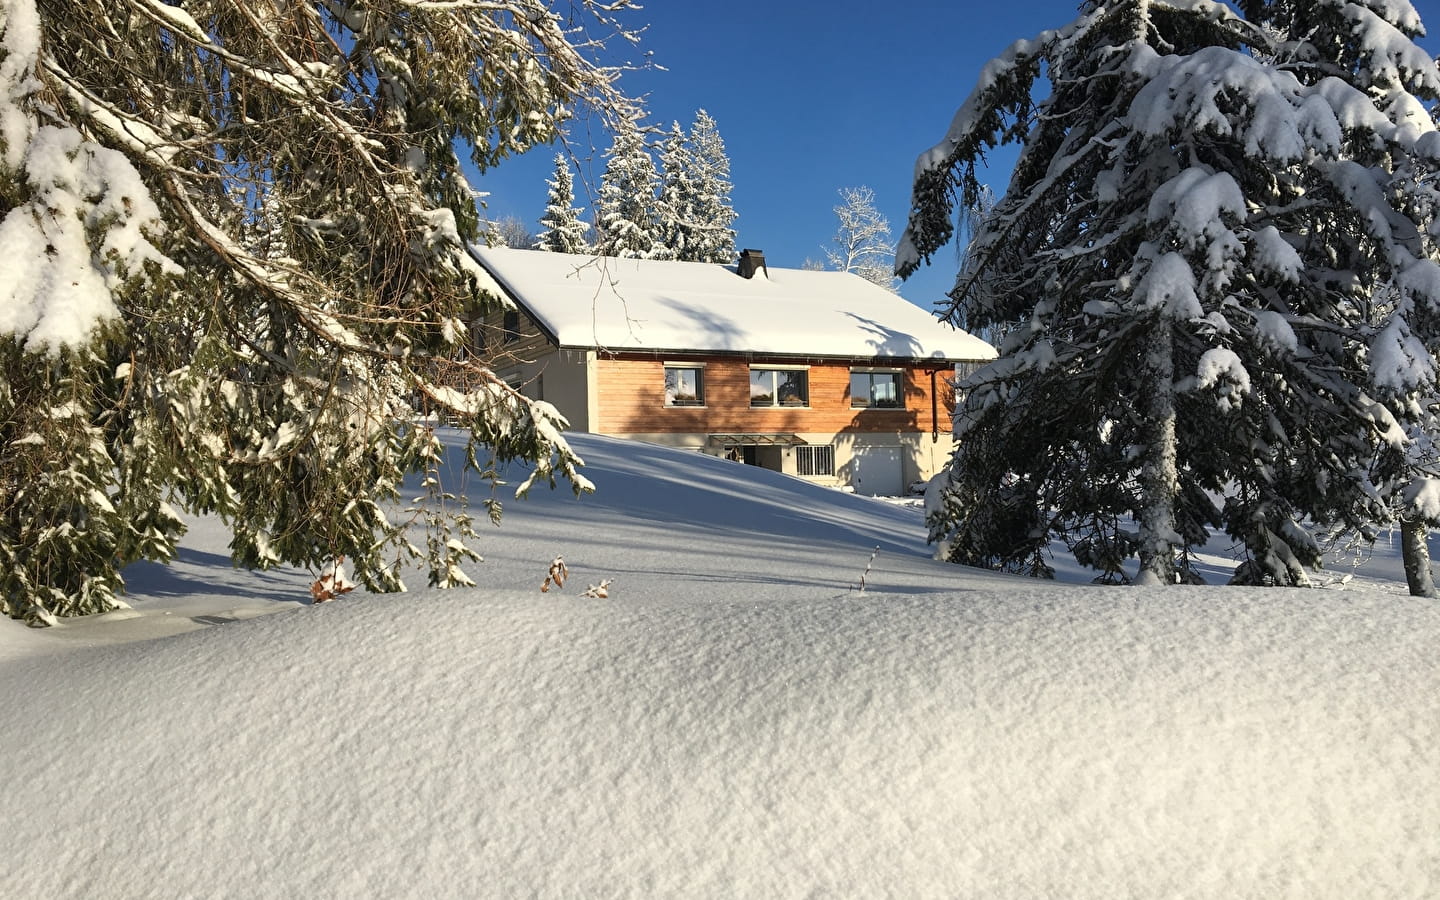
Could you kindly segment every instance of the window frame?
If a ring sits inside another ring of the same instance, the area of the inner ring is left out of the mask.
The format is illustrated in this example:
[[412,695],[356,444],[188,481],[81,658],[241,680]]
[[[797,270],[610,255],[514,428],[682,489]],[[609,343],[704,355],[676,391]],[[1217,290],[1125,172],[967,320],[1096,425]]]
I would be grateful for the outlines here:
[[[705,390],[705,365],[701,363],[665,362],[662,367],[662,401],[665,408],[693,409],[706,407]],[[673,370],[694,372],[696,377],[696,397],[695,402],[673,402],[669,385],[670,372]]]
[[[850,396],[850,408],[857,410],[905,410],[904,391],[904,370],[897,368],[875,367],[851,367],[849,384],[847,389]],[[879,405],[874,402],[874,378],[878,375],[888,376],[893,379],[894,391],[894,405]],[[864,398],[857,397],[855,391],[855,379],[857,375],[868,376],[869,390]]]
[[[810,409],[809,386],[810,366],[778,365],[751,365],[748,370],[748,381],[751,391],[749,408],[756,409]],[[800,403],[783,403],[779,399],[780,388],[779,375],[784,374],[797,374],[803,377],[803,395]],[[757,403],[754,392],[755,384],[755,374],[761,372],[769,373],[771,377],[770,403]]]
[[[837,471],[835,461],[835,444],[802,444],[795,447],[796,455],[795,460],[797,473],[802,477],[822,478],[827,477],[835,477]],[[828,466],[817,466],[817,455],[824,462],[828,462]],[[829,471],[817,471],[826,467]]]

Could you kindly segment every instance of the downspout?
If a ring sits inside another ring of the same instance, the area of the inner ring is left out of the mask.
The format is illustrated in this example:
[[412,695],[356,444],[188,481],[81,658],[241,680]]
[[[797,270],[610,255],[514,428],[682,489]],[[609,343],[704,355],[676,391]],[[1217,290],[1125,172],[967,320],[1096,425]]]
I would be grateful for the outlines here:
[[938,395],[937,378],[938,370],[931,369],[930,374],[931,402],[932,410],[932,444],[938,443]]

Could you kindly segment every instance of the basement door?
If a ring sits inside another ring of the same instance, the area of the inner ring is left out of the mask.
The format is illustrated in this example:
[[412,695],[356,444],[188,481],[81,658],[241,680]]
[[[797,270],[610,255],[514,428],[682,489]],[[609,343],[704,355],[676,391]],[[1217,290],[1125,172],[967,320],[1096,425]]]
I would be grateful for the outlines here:
[[900,447],[862,447],[855,449],[853,460],[854,475],[852,481],[857,493],[874,496],[899,496],[903,494],[903,473]]

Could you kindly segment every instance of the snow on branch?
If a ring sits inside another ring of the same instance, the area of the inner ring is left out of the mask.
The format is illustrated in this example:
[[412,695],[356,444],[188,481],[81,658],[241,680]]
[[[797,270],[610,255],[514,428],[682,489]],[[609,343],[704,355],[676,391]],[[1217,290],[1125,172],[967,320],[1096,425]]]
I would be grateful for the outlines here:
[[973,91],[958,108],[942,140],[920,154],[914,166],[914,188],[910,218],[895,253],[895,272],[904,279],[953,235],[951,195],[955,182],[949,172],[958,160],[972,158],[983,148],[997,145],[1006,113],[1017,117],[1029,109],[1031,88],[1040,75],[1040,65],[1046,48],[1077,28],[1074,24],[1066,32],[1046,31],[1034,38],[1015,41],[1002,54],[985,65]]
[[[184,506],[221,512],[233,526],[236,564],[320,566],[343,554],[360,584],[398,591],[402,559],[424,555],[381,510],[411,472],[438,470],[443,452],[411,403],[452,411],[468,425],[467,462],[482,452],[532,466],[520,489],[566,477],[577,491],[589,490],[557,409],[497,385],[470,325],[508,301],[468,248],[479,236],[479,218],[459,152],[482,170],[555,135],[580,106],[609,123],[631,120],[641,104],[620,90],[604,46],[638,36],[620,20],[633,3],[574,0],[565,16],[534,0],[365,0],[170,2],[163,0],[0,0],[0,255],[9,265],[0,284],[0,338],[7,368],[19,373],[16,420],[50,422],[44,458],[58,491],[14,499],[19,462],[0,458],[0,521],[19,521],[41,508],[74,509],[113,525],[115,533],[76,531],[75,572],[58,565],[0,576],[0,587],[51,599],[3,609],[33,620],[40,609],[94,611],[110,607],[123,562],[165,555],[179,526],[149,500],[175,496]],[[463,504],[445,494],[425,518],[433,584],[465,584],[463,539],[473,536]],[[110,512],[81,486],[96,478],[125,485]],[[62,415],[46,402],[60,389],[84,403],[85,415]],[[0,525],[1,560],[19,534]],[[481,479],[499,482],[492,462]]]
[[0,222],[0,254],[10,274],[0,282],[0,334],[22,338],[29,349],[76,347],[87,343],[98,326],[118,317],[113,295],[129,277],[145,279],[152,270],[178,274],[181,269],[153,245],[150,238],[164,233],[159,210],[133,167],[123,155],[85,140],[77,130],[46,125],[34,130],[25,149],[22,168],[31,199],[9,211]]
[[1357,3],[1344,3],[1343,14],[1350,22],[1352,35],[1364,54],[1363,62],[1373,82],[1380,88],[1389,88],[1434,96],[1440,95],[1440,73],[1433,58],[1414,43],[1410,36],[1419,32],[1421,25],[1418,14],[1407,2],[1385,3],[1386,11],[1395,21],[1389,21],[1364,5]]

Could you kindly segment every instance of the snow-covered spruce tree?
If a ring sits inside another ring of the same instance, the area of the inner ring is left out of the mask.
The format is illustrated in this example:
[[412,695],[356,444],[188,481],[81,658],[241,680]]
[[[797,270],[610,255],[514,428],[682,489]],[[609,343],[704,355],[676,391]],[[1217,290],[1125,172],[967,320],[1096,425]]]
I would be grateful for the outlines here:
[[875,206],[873,190],[866,186],[841,188],[839,192],[843,202],[833,208],[838,221],[832,244],[823,248],[830,269],[853,273],[893,292],[897,289],[895,274],[895,248],[888,220]]
[[[136,558],[166,559],[183,525],[175,509],[218,512],[230,522],[237,564],[319,566],[344,555],[367,587],[401,589],[399,562],[421,556],[435,584],[463,583],[469,513],[422,513],[443,534],[421,551],[385,509],[406,475],[432,465],[439,448],[433,433],[413,425],[412,396],[465,418],[473,427],[469,458],[527,458],[542,483],[561,475],[584,487],[555,409],[512,392],[480,362],[451,360],[466,337],[461,322],[499,299],[482,292],[487,280],[465,249],[479,222],[454,148],[464,146],[481,169],[553,135],[566,110],[589,103],[623,124],[633,113],[578,21],[626,38],[612,12],[626,5],[576,0],[564,16],[533,0],[437,4],[400,0],[185,0],[0,0],[0,391],[0,601],[6,614],[38,623],[118,606],[122,566]],[[436,380],[442,363],[463,371],[464,391]]]
[[690,252],[689,243],[692,237],[693,159],[688,140],[679,123],[675,122],[661,143],[659,157],[659,186],[654,211],[659,251],[653,256],[663,259],[688,260]]
[[[952,237],[955,206],[975,207],[980,189],[974,166],[987,147],[1015,139],[1024,144],[1007,192],[983,223],[943,313],[965,327],[998,327],[1005,335],[999,360],[969,379],[945,511],[932,519],[932,534],[949,538],[957,562],[1014,565],[1057,536],[1107,557],[1134,546],[1144,581],[1168,583],[1187,576],[1185,553],[1220,525],[1249,549],[1241,580],[1303,585],[1321,553],[1301,520],[1370,532],[1391,514],[1385,496],[1404,475],[1405,426],[1418,418],[1409,391],[1432,381],[1440,281],[1431,231],[1435,210],[1416,167],[1434,165],[1440,140],[1424,107],[1440,93],[1435,64],[1411,39],[1421,24],[1406,0],[1249,3],[1245,20],[1224,4],[1194,0],[1094,0],[1071,25],[1016,43],[988,66],[942,142],[919,158],[910,218],[896,266],[906,276]],[[1392,284],[1402,300],[1386,307],[1376,300]],[[1132,514],[1139,533],[1119,527]],[[1042,75],[1053,88],[1038,98]]]
[[1429,531],[1440,524],[1440,445],[1440,393],[1432,389],[1430,393],[1416,391],[1414,399],[1420,420],[1410,424],[1407,430],[1411,441],[1402,449],[1385,448],[1387,453],[1404,453],[1403,461],[1395,459],[1404,474],[1393,482],[1390,499],[1401,534],[1402,560],[1410,595],[1432,598],[1440,597],[1434,581],[1428,544]]
[[659,177],[637,118],[632,120],[616,131],[602,178],[596,209],[597,253],[602,256],[647,258],[667,258],[668,252],[659,234],[656,205]]
[[661,149],[661,186],[657,210],[662,241],[673,259],[698,262],[729,263],[736,259],[735,233],[731,226],[736,217],[730,200],[729,161],[715,121],[701,108],[687,136],[676,122]]
[[[1436,448],[1438,395],[1434,367],[1433,310],[1414,289],[1392,283],[1370,292],[1364,312],[1367,332],[1374,335],[1368,349],[1372,389],[1389,406],[1403,410],[1408,442],[1385,442],[1374,468],[1386,476],[1378,485],[1400,526],[1405,573],[1412,595],[1437,597],[1430,569],[1426,536],[1429,528],[1440,524],[1440,454]],[[1410,41],[1425,32],[1415,9],[1399,5],[1330,3],[1317,5],[1273,2],[1247,5],[1247,13],[1262,24],[1276,40],[1276,61],[1290,65],[1310,85],[1331,77],[1367,94],[1398,125],[1412,124],[1428,132],[1440,86],[1426,54]],[[1436,260],[1439,231],[1435,223],[1440,210],[1436,149],[1428,145],[1408,154],[1358,143],[1353,157],[1360,165],[1383,168],[1392,176],[1381,184],[1388,196],[1413,222],[1430,222],[1427,234],[1401,236]],[[1314,68],[1297,65],[1309,58],[1319,62]],[[1429,116],[1417,100],[1431,105]]]
[[534,245],[535,249],[561,253],[580,254],[588,251],[585,235],[589,227],[581,218],[583,209],[576,207],[573,178],[566,155],[560,152],[555,158],[555,173],[548,183],[548,198],[545,212],[540,220],[541,232]]

